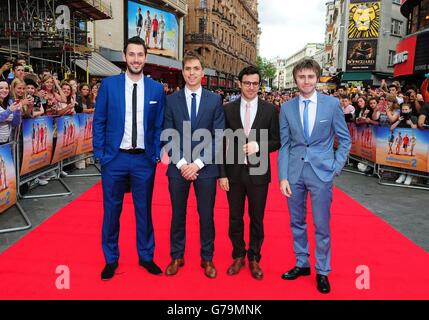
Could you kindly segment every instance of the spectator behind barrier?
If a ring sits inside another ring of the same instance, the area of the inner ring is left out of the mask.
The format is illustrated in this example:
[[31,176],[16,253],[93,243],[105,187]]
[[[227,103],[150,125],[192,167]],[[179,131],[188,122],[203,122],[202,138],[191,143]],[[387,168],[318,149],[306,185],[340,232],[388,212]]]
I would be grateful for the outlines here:
[[[22,106],[20,101],[16,101],[15,99],[10,97],[10,92],[9,85],[6,81],[2,80],[0,82],[0,140],[0,144],[4,144],[11,141],[11,137],[12,127],[16,127],[20,124],[21,120],[21,108]],[[18,78],[15,86],[21,81]]]

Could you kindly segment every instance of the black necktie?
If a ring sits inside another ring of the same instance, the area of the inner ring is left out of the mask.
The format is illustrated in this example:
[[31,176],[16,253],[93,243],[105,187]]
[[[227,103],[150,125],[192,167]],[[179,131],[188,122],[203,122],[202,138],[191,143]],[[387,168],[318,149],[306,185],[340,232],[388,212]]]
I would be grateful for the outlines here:
[[137,84],[134,84],[133,86],[132,101],[132,147],[134,150],[137,146]]

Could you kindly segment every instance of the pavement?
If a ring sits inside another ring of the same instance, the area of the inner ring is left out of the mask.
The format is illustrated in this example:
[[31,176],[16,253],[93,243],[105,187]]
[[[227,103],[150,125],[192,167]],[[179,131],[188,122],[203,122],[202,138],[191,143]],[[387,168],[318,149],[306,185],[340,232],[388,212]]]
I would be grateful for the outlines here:
[[[426,206],[429,198],[429,191],[379,185],[377,178],[342,171],[344,172],[335,180],[335,185],[353,198],[426,251],[429,252],[429,211]],[[63,179],[74,193],[68,196],[52,198],[26,199],[20,200],[20,204],[26,212],[33,226],[30,230],[0,234],[0,253],[12,245],[63,207],[77,198],[99,181],[101,177],[67,177]],[[25,222],[16,208],[12,208],[0,215],[0,229],[22,226]],[[28,194],[57,193],[64,188],[58,181],[51,181],[48,185],[31,189]],[[97,173],[96,169],[92,166],[83,170],[75,170],[72,174]]]

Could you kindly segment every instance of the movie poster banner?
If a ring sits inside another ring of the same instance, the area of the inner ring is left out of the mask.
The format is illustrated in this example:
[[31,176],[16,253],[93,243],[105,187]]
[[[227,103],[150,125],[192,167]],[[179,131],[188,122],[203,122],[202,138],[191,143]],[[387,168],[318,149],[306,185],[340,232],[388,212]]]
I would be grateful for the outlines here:
[[371,70],[375,70],[376,63],[377,47],[377,40],[349,40],[348,42],[347,57],[346,70],[349,71]]
[[32,119],[25,119],[22,121],[23,141],[23,154],[20,172],[21,176],[41,168],[50,164],[51,156],[52,158],[53,138],[53,119],[50,115],[45,117],[40,117]]
[[429,137],[429,132],[423,130],[408,128],[396,128],[392,133],[389,127],[376,127],[377,147],[377,163],[383,165],[404,168],[416,171],[429,172],[428,163]]
[[351,39],[374,38],[378,38],[379,34],[381,5],[381,2],[377,1],[364,1],[366,0],[355,1],[351,0],[349,11],[349,17],[348,38]]
[[83,113],[78,115],[79,119],[79,126],[80,124],[79,133],[78,144],[77,148],[76,155],[87,153],[93,151],[92,136],[92,129],[94,113]]
[[77,114],[72,116],[64,116],[55,118],[55,125],[57,132],[57,137],[55,151],[53,158],[51,163],[54,164],[64,159],[74,156],[76,153],[78,143],[79,131],[79,117]]
[[178,21],[175,15],[167,11],[146,5],[138,1],[134,1],[128,0],[128,17],[126,17],[127,25],[127,34],[128,38],[138,36],[144,40],[148,48],[148,52],[152,54],[168,56],[173,58],[178,59],[179,46],[179,26]]
[[15,167],[12,154],[12,144],[5,144],[0,146],[0,213],[2,213],[15,204],[17,200],[17,185],[16,178]]
[[360,147],[359,138],[357,127],[355,123],[347,123],[351,139],[352,145],[351,143],[350,155],[361,157]]

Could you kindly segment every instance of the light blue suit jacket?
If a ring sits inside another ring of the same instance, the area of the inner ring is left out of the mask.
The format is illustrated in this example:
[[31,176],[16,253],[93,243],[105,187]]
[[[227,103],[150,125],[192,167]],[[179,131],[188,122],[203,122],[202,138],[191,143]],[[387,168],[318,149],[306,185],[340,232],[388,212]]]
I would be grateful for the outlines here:
[[[281,146],[278,159],[278,165],[279,181],[287,179],[292,184],[297,183],[301,173],[304,164],[304,160],[306,156],[313,169],[321,181],[327,182],[332,181],[335,175],[340,173],[346,161],[351,145],[351,141],[348,128],[338,99],[317,93],[317,110],[315,124],[311,135],[308,142],[305,138],[299,110],[299,96],[282,105],[280,115],[280,124]],[[334,138],[335,134],[338,138],[339,143],[338,148],[334,153]]]
[[[113,76],[104,79],[101,84],[97,97],[95,108],[93,127],[93,141],[94,157],[100,159],[100,163],[104,165],[111,161],[118,154],[123,137],[125,128],[125,73]],[[164,113],[165,97],[162,84],[144,76],[144,140],[146,155],[155,163],[159,160],[161,148],[162,147],[160,137],[162,129]]]

